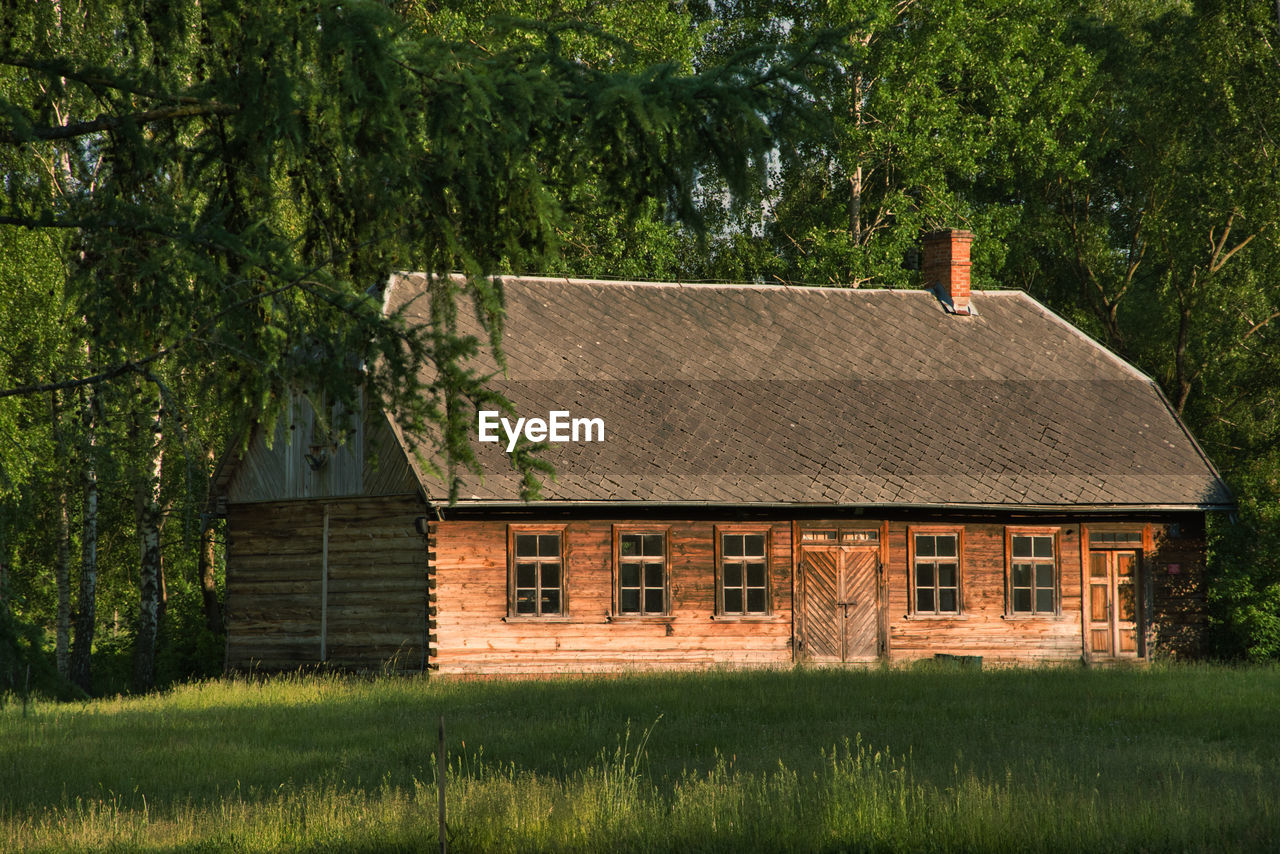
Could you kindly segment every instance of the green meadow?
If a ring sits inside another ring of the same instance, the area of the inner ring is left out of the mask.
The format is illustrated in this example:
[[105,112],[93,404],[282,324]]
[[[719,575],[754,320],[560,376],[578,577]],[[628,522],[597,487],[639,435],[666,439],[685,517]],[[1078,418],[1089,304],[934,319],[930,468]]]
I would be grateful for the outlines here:
[[0,712],[0,851],[426,851],[437,845],[437,733],[440,716],[446,721],[448,758],[444,776],[451,851],[999,851],[1274,851],[1280,844],[1280,669],[1206,666],[1113,670],[1064,669],[972,671],[929,666],[902,670],[722,672],[530,681],[302,676],[200,682],[151,696],[74,703],[30,702],[9,696]]

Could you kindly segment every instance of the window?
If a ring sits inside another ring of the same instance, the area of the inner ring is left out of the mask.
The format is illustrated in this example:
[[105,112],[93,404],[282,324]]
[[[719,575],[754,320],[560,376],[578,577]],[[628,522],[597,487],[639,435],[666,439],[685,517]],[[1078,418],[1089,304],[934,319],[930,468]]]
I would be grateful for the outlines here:
[[770,614],[768,558],[768,529],[740,530],[718,528],[719,566],[718,590],[719,612],[726,615],[765,615]]
[[1055,535],[1050,532],[1037,533],[1010,533],[1009,538],[1010,568],[1009,580],[1010,612],[1014,614],[1053,614],[1057,612],[1057,580]]
[[807,543],[828,544],[833,545],[838,542],[838,531],[833,529],[827,530],[810,529],[801,532],[801,543]]
[[847,544],[866,544],[879,542],[879,530],[870,528],[842,530],[841,542]]
[[636,531],[615,529],[616,613],[620,615],[661,615],[669,613],[666,531]]
[[510,533],[509,552],[511,556],[509,613],[518,616],[555,616],[565,614],[564,582],[563,529],[512,529]]
[[861,528],[829,529],[810,529],[802,530],[800,534],[801,542],[807,544],[819,544],[834,545],[838,543],[847,544],[870,544],[879,542],[879,529],[862,527]]
[[1091,531],[1089,533],[1089,542],[1091,546],[1098,546],[1104,548],[1140,548],[1142,543],[1142,533],[1137,531]]
[[961,611],[960,566],[960,537],[958,533],[913,533],[913,579],[915,614],[955,614]]

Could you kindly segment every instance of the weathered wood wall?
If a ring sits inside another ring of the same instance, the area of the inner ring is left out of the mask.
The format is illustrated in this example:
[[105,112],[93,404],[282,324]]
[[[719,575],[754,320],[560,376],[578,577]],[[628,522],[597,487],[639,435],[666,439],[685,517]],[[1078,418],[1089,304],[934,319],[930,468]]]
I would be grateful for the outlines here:
[[900,522],[889,525],[888,619],[889,623],[888,656],[891,661],[908,661],[943,654],[982,656],[985,663],[1034,663],[1046,661],[1079,661],[1082,655],[1081,574],[1080,532],[1077,525],[1060,525],[1059,548],[1061,613],[1049,616],[1011,616],[1006,613],[1005,525],[963,524],[963,559],[961,569],[963,612],[955,616],[915,615],[910,607],[910,578],[907,523]]
[[[415,496],[350,500],[320,500],[231,505],[228,571],[229,667],[282,669],[320,662],[322,622],[327,662],[345,666],[417,670],[426,663],[428,631],[432,632],[431,663],[444,672],[517,674],[791,664],[795,647],[793,522],[786,519],[758,523],[770,531],[771,614],[760,617],[727,617],[716,613],[715,520],[644,520],[645,528],[664,527],[669,531],[670,615],[618,616],[614,610],[613,520],[568,520],[563,525],[567,613],[560,617],[516,617],[508,614],[508,520],[450,520],[430,523],[430,550],[414,523],[427,510]],[[1051,526],[1057,530],[1060,612],[1051,615],[1015,616],[1006,611],[1006,525],[974,521],[944,526],[962,531],[962,613],[952,616],[916,615],[910,606],[909,535],[913,522],[881,523],[883,637],[887,661],[902,663],[943,653],[982,656],[987,663],[1073,662],[1085,655],[1082,584],[1088,561],[1088,527],[1067,523]],[[1203,527],[1194,518],[1191,524],[1107,523],[1140,533],[1142,625],[1147,656],[1193,656],[1200,652],[1205,621]],[[438,608],[434,630],[428,628],[428,608]]]
[[1144,562],[1148,580],[1148,600],[1149,616],[1147,634],[1154,658],[1194,658],[1203,655],[1207,617],[1205,566],[1206,545],[1203,527],[1198,520],[1173,526],[1154,526],[1151,535],[1151,551]]
[[423,668],[427,613],[427,557],[425,539],[415,530],[415,520],[426,511],[416,495],[333,501],[320,500],[230,505],[227,577],[228,667],[279,670],[321,663],[323,626],[324,662],[335,666],[416,671]]
[[[507,523],[500,521],[452,521],[433,524],[439,616],[438,664],[444,672],[526,673],[784,664],[794,660],[792,598],[795,588],[791,522],[771,521],[773,612],[766,620],[715,617],[714,521],[657,522],[671,527],[671,618],[613,617],[612,522],[578,520],[566,524],[566,593],[569,614],[561,619],[508,617]],[[963,531],[962,612],[954,617],[912,614],[908,541],[911,521],[884,523],[882,591],[887,661],[903,663],[944,654],[982,656],[987,663],[1078,662],[1085,655],[1082,587],[1089,549],[1079,524],[1016,525],[1016,530],[1058,531],[1059,610],[1053,615],[1012,615],[1007,610],[1006,524],[968,522],[940,526]],[[1142,621],[1150,656],[1196,654],[1204,627],[1203,536],[1192,530],[1170,538],[1168,526],[1139,521],[1126,525],[1111,521],[1109,526],[1142,532]],[[818,528],[827,523],[799,523]]]
[[[333,497],[394,495],[412,492],[418,488],[418,481],[384,414],[373,411],[367,418],[345,419],[336,406],[330,414],[333,423],[347,424],[353,431],[339,443],[319,428],[311,403],[304,395],[294,394],[276,423],[274,435],[269,445],[264,428],[256,429],[244,454],[236,464],[234,474],[225,486],[227,504]],[[319,449],[325,461],[315,468],[305,459],[314,447]]]
[[670,527],[670,586],[672,605],[670,617],[613,617],[612,521],[568,521],[565,531],[565,578],[568,606],[567,617],[508,618],[507,523],[496,521],[446,521],[433,524],[438,622],[438,664],[441,672],[528,674],[558,672],[586,672],[657,668],[704,668],[713,666],[786,665],[792,661],[792,592],[791,527],[789,522],[761,523],[771,530],[772,611],[765,617],[716,617],[714,522],[704,521],[645,522]]
[[[907,543],[909,523],[891,523],[888,554],[888,659],[899,662],[931,657],[939,653],[983,656],[984,662],[1029,664],[1052,661],[1067,662],[1098,658],[1087,654],[1084,641],[1083,584],[1088,565],[1088,528],[1077,524],[1058,525],[1061,613],[1049,616],[1016,616],[1006,613],[1006,584],[1005,525],[965,523],[962,575],[963,614],[947,617],[912,614],[909,606],[910,573]],[[1204,568],[1205,550],[1202,519],[1188,513],[1181,523],[1109,520],[1098,527],[1141,533],[1141,541],[1131,546],[1140,553],[1136,594],[1140,603],[1139,631],[1145,636],[1144,658],[1193,657],[1201,653],[1206,625]]]

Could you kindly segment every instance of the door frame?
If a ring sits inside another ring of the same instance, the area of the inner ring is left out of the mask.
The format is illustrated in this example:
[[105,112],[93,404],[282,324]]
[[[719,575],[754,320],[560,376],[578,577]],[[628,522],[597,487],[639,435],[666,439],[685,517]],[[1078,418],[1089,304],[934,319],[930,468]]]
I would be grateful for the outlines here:
[[[875,562],[872,581],[875,598],[872,608],[875,630],[875,660],[885,660],[888,654],[888,641],[886,629],[886,552],[888,544],[888,523],[883,521],[793,521],[792,526],[792,649],[794,662],[811,661],[803,648],[807,632],[805,573],[803,567],[803,553],[806,548],[828,548],[838,552],[842,547],[874,552]],[[841,627],[842,647],[846,643],[843,633],[843,615],[835,615]],[[842,660],[825,663],[844,664],[848,662]]]
[[[1149,576],[1146,557],[1152,552],[1152,532],[1150,524],[1136,523],[1101,523],[1080,526],[1080,571],[1082,651],[1085,662],[1108,663],[1148,660],[1148,635],[1150,598],[1148,590]],[[1109,553],[1113,555],[1122,552],[1133,553],[1135,562],[1132,585],[1133,589],[1135,653],[1122,653],[1118,651],[1117,613],[1118,609],[1118,588],[1113,565],[1108,569],[1108,624],[1110,636],[1110,652],[1096,654],[1091,647],[1091,587],[1092,555],[1096,553]],[[1091,534],[1114,534],[1130,535],[1123,540],[1112,543],[1093,544]]]

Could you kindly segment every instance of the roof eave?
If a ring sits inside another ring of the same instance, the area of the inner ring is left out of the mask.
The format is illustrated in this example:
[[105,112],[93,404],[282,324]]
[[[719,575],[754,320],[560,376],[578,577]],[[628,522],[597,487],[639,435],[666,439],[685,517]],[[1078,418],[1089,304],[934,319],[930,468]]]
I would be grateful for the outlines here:
[[[1113,503],[1091,504],[1013,504],[954,502],[930,503],[874,503],[782,502],[734,502],[703,500],[626,500],[611,499],[575,500],[540,500],[527,502],[516,499],[459,499],[453,507],[507,509],[541,507],[552,509],[641,507],[646,508],[734,508],[807,510],[828,509],[833,511],[870,510],[943,510],[966,512],[1109,513],[1194,512],[1235,511],[1235,504],[1213,502],[1197,503],[1135,504]],[[448,506],[444,499],[432,499],[443,510]]]

